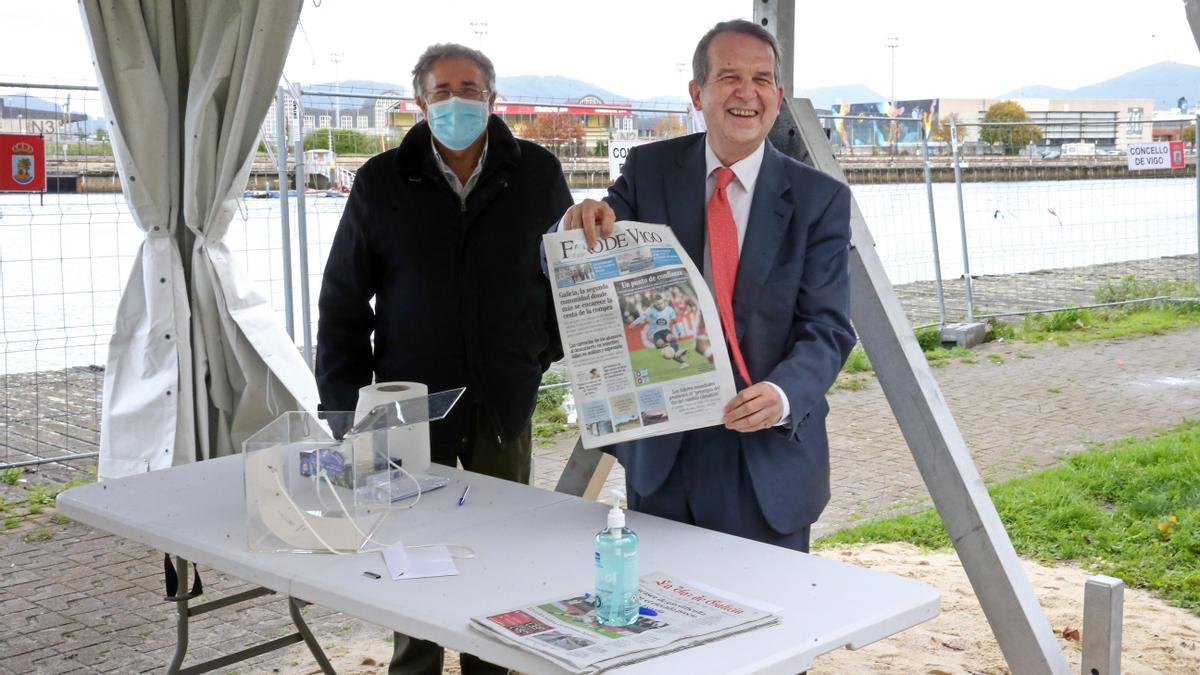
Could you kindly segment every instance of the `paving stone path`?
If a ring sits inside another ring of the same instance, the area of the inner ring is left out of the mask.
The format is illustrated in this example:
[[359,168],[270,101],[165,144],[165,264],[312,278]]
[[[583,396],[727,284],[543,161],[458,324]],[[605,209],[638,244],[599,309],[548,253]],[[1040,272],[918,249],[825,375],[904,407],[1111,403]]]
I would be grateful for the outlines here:
[[[934,373],[984,478],[997,481],[1046,466],[1092,442],[1148,434],[1200,415],[1200,328],[1162,335],[1094,342],[1071,346],[991,343],[977,350],[973,363],[952,363]],[[0,486],[0,495],[8,504],[1,516],[14,518],[15,526],[0,533],[0,673],[66,673],[162,671],[174,645],[173,605],[162,601],[162,554],[75,523],[58,523],[51,508],[33,516],[13,502],[27,498],[33,485],[89,475],[80,467],[49,466],[23,476],[24,484]],[[878,514],[914,508],[927,502],[927,493],[877,382],[868,376],[865,390],[831,394],[830,431],[834,497],[816,529],[820,534]],[[192,658],[203,659],[287,632],[289,621],[283,598],[273,597],[205,615],[192,622]],[[314,607],[304,610],[323,645],[358,637],[386,640],[389,632],[330,611]],[[535,452],[535,484],[552,489],[575,439],[565,434],[552,446]],[[302,669],[311,661],[302,645],[236,667],[228,672],[270,672],[274,669]],[[218,597],[249,588],[245,583],[201,567],[209,597]],[[351,654],[334,663],[340,668],[363,667]],[[621,482],[619,467],[609,482]]]

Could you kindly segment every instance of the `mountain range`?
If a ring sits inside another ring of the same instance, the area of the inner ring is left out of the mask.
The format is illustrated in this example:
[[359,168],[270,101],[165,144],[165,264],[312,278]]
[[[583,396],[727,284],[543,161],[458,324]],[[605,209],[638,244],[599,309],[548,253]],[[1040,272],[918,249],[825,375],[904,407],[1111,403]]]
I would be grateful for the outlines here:
[[1168,110],[1176,107],[1179,97],[1185,97],[1191,104],[1200,100],[1200,67],[1169,61],[1165,61],[1148,66],[1096,83],[1073,89],[1066,89],[1041,85],[1025,86],[1003,94],[998,98],[1152,98],[1155,110]]
[[[1033,84],[998,94],[994,98],[1152,98],[1156,110],[1174,109],[1180,96],[1193,103],[1200,101],[1200,66],[1165,61],[1128,72],[1103,81],[1072,89]],[[588,94],[597,96],[606,102],[632,102],[629,98],[590,83],[563,76],[524,76],[499,77],[497,87],[505,99],[554,100],[575,99]],[[825,87],[798,89],[795,95],[811,99],[816,108],[827,108],[837,102],[871,102],[885,100],[885,96],[860,83]],[[398,89],[408,93],[410,86],[357,80],[341,82],[341,91]],[[672,106],[686,104],[682,96],[658,96],[638,103],[654,102]],[[312,84],[309,88],[332,90],[332,84]],[[936,92],[942,96],[952,97],[954,92]]]

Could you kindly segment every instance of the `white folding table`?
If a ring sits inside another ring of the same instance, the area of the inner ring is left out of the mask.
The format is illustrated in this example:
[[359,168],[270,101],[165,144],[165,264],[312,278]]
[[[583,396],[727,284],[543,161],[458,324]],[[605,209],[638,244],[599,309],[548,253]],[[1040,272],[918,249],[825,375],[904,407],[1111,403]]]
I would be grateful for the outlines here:
[[[351,555],[250,553],[244,535],[245,509],[241,456],[232,456],[75,488],[58,496],[59,512],[77,521],[221,571],[289,597],[300,633],[275,641],[290,644],[304,639],[327,671],[331,668],[299,617],[298,600],[312,603],[528,673],[562,673],[557,665],[471,630],[468,617],[590,590],[593,584],[593,537],[605,524],[606,506],[580,498],[435,465],[432,471],[451,478],[448,487],[425,494],[415,509],[394,511],[375,536],[383,542],[401,539],[407,544],[452,544],[471,547],[478,557],[457,561],[459,576],[399,581],[390,580],[380,552]],[[781,607],[781,623],[618,669],[619,673],[796,673],[807,669],[819,655],[843,647],[858,648],[931,619],[939,613],[939,594],[924,583],[629,511],[627,525],[640,535],[641,572],[659,571]],[[186,647],[186,561],[179,592],[181,649]],[[471,491],[464,507],[456,504],[467,483]]]

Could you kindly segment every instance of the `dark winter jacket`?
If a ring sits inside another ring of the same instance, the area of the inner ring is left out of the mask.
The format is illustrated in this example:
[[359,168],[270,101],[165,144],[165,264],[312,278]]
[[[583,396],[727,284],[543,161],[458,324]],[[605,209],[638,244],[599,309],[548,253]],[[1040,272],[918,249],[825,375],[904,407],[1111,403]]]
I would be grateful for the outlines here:
[[516,139],[500,119],[494,116],[488,121],[488,148],[479,180],[463,204],[440,171],[433,156],[429,126],[422,121],[410,130],[399,147],[371,158],[358,171],[326,263],[319,302],[316,375],[323,411],[354,410],[359,389],[375,381],[416,381],[428,384],[430,393],[465,386],[468,391],[448,420],[430,424],[434,443],[462,442],[476,405],[483,405],[496,435],[508,441],[522,432],[530,420],[541,376],[550,363],[561,357],[561,345],[547,280],[540,269],[539,238],[573,202],[557,159],[539,145]]

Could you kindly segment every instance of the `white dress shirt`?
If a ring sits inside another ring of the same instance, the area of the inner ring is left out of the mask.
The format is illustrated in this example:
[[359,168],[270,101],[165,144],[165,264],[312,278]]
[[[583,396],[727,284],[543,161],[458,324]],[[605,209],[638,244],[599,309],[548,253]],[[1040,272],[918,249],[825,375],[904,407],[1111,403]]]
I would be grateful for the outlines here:
[[435,160],[437,165],[449,184],[459,197],[462,205],[465,209],[466,199],[477,183],[486,158],[488,147],[488,140],[485,134],[485,142],[479,159],[472,173],[468,178],[465,184],[461,182],[453,170],[446,165],[431,136],[431,144]]
[[[765,142],[759,145],[750,155],[728,167],[735,173],[735,179],[725,188],[737,229],[739,256],[744,242],[754,190],[761,167],[765,151]],[[715,171],[723,166],[708,143],[706,136],[705,149],[706,168],[705,193],[705,204],[707,205],[716,187]],[[705,262],[709,262],[707,236],[705,242]],[[705,270],[711,266],[706,263]]]
[[[755,186],[758,178],[765,152],[765,140],[748,156],[736,162],[729,167],[735,173],[735,178],[725,189],[736,227],[739,252],[739,264],[745,238]],[[717,181],[715,171],[723,165],[709,144],[706,135],[705,146],[706,169],[705,192],[705,201],[706,207],[716,188]],[[769,381],[764,381],[779,393],[783,408],[782,415],[776,426],[789,422],[790,405],[786,395],[779,386]],[[704,250],[704,278],[712,291],[711,253],[706,235]]]

